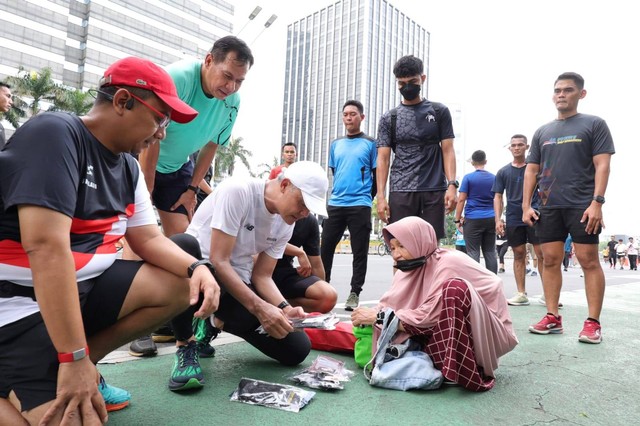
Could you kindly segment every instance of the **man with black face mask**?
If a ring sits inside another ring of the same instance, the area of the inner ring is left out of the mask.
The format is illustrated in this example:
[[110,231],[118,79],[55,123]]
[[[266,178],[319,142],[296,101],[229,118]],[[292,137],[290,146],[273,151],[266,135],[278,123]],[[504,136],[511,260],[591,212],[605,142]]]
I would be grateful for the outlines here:
[[[438,239],[445,237],[445,214],[454,210],[457,202],[456,159],[453,146],[454,134],[450,112],[446,106],[440,103],[432,102],[420,96],[421,88],[426,79],[421,59],[409,55],[398,59],[393,70],[402,99],[400,105],[384,114],[380,119],[377,138],[377,208],[379,217],[386,223],[392,223],[408,216],[420,216],[434,227]],[[386,196],[387,178],[390,178],[388,203]],[[395,155],[393,163],[390,168],[391,150]]]

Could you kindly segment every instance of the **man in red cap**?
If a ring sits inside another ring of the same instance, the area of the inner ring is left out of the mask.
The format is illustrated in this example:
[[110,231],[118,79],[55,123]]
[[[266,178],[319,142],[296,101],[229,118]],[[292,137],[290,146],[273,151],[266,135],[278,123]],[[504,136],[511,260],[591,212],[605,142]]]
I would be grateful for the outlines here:
[[[219,289],[207,262],[199,261],[159,232],[140,167],[130,153],[140,153],[151,141],[162,139],[170,120],[185,123],[194,119],[198,113],[178,98],[172,78],[162,69],[149,61],[126,57],[115,63],[105,72],[93,107],[86,116],[78,117],[63,113],[40,113],[18,129],[0,155],[0,288],[0,424],[55,423],[76,418],[84,425],[107,421],[107,408],[100,391],[108,386],[99,377],[94,364],[112,350],[153,329],[188,307],[200,303],[196,316],[205,317],[218,308]],[[145,262],[116,260],[116,242],[124,236]]]

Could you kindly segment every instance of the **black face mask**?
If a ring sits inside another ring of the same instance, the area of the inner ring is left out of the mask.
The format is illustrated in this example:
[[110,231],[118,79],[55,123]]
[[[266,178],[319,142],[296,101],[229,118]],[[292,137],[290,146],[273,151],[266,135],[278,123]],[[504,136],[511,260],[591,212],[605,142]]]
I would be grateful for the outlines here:
[[409,260],[401,260],[397,261],[395,267],[400,270],[404,272],[410,271],[418,268],[422,266],[426,263],[426,258],[427,257],[423,256],[418,258]]
[[399,90],[404,99],[408,101],[412,101],[416,99],[419,95],[421,90],[421,85],[411,83],[407,83],[402,87]]

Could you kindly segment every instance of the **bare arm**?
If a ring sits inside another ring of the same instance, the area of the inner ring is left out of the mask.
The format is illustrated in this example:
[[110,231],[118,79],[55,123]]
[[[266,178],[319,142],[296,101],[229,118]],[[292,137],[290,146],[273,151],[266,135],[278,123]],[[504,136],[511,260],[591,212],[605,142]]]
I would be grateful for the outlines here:
[[533,191],[535,190],[537,177],[540,168],[539,164],[532,163],[528,163],[526,167],[523,186],[523,199],[522,204],[523,216],[522,221],[531,227],[534,222],[538,220],[538,216],[532,208],[531,203],[533,195]]
[[[594,196],[599,195],[604,196],[607,188],[610,171],[610,166],[611,154],[600,154],[593,157],[593,161],[595,168],[595,181]],[[602,212],[602,204],[595,201],[592,201],[590,205],[585,211],[581,219],[582,224],[587,220],[586,231],[589,234],[597,233],[600,229],[605,227]]]
[[[441,146],[443,158],[443,162],[445,175],[448,181],[456,180],[456,161],[453,143],[454,143],[454,139],[446,139],[441,141]],[[445,196],[445,205],[446,213],[450,213],[456,208],[456,204],[458,201],[456,195],[458,190],[452,185],[448,185]]]
[[503,203],[503,195],[500,193],[495,193],[493,202],[495,219],[495,227],[497,235],[504,235],[504,226],[501,220],[502,213],[504,204]]
[[464,222],[464,218],[462,217],[462,213],[466,203],[467,197],[467,193],[463,192],[459,192],[459,199],[456,206],[455,219],[459,223],[456,223],[456,227],[461,233],[463,229],[462,226]]
[[147,149],[142,151],[139,155],[139,162],[141,166],[141,169],[144,175],[146,185],[150,195],[153,191],[154,187],[156,167],[158,162],[160,146],[160,142],[157,142],[150,145]]
[[247,286],[231,265],[231,255],[237,238],[214,228],[212,229],[210,258],[216,270],[218,278],[228,292],[251,313],[257,317],[261,324],[270,336],[277,338],[283,338],[293,329],[282,313],[282,310],[262,299]]
[[[33,278],[34,289],[43,320],[54,346],[58,352],[67,353],[87,347],[80,306],[73,256],[70,247],[71,218],[59,212],[38,206],[22,205],[18,207],[22,245],[28,256]],[[46,421],[63,414],[67,410],[73,410],[79,406],[83,424],[99,420],[106,421],[107,414],[104,402],[98,391],[96,384],[96,370],[89,357],[78,361],[61,364],[58,375],[56,400],[42,419]]]
[[[177,276],[188,278],[188,267],[197,260],[179,247],[172,241],[163,235],[156,225],[147,225],[127,229],[126,237],[132,249],[145,261],[170,272]],[[189,281],[190,291],[190,302],[192,306],[198,302],[199,294],[203,294],[203,302],[200,308],[194,315],[201,318],[207,317],[218,309],[220,290],[218,283],[206,267],[200,266],[194,270],[193,275]]]
[[[212,142],[208,142],[199,152],[196,162],[190,185],[199,188],[209,167],[212,163],[216,153],[218,145]],[[187,211],[189,220],[191,221],[197,202],[196,193],[188,189],[187,189],[170,208],[171,211],[175,210],[181,205],[183,205]]]
[[388,223],[390,215],[390,210],[386,198],[386,187],[389,174],[390,161],[391,151],[391,147],[379,147],[378,150],[376,170],[377,200],[377,209],[379,218],[385,223]]
[[311,264],[309,261],[309,259],[304,251],[301,247],[297,247],[293,245],[288,243],[285,249],[284,255],[293,256],[298,258],[299,267],[297,268],[298,274],[304,277],[308,277],[312,271]]
[[325,269],[322,261],[321,256],[308,256],[311,266],[312,269],[311,274],[323,280],[325,280]]

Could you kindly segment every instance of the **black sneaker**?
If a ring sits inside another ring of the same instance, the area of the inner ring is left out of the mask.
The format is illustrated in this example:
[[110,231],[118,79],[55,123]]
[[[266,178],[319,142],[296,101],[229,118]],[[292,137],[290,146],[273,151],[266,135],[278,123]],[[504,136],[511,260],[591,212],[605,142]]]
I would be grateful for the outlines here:
[[129,354],[133,356],[140,357],[149,357],[157,355],[158,350],[156,345],[152,339],[150,335],[146,335],[132,342],[129,348]]
[[215,348],[209,343],[217,337],[221,330],[211,324],[212,317],[202,319],[194,317],[192,323],[194,335],[196,339],[196,343],[199,356],[204,358],[213,357],[215,354]]
[[190,341],[188,344],[178,347],[176,352],[174,364],[168,386],[171,391],[179,391],[200,388],[204,385],[204,378],[199,361],[197,346],[195,341]]
[[169,324],[166,324],[154,331],[151,335],[153,341],[157,343],[162,343],[175,342],[176,340],[174,333],[172,329]]

